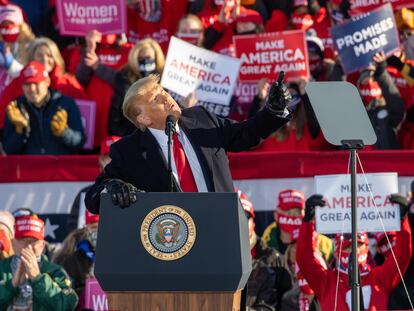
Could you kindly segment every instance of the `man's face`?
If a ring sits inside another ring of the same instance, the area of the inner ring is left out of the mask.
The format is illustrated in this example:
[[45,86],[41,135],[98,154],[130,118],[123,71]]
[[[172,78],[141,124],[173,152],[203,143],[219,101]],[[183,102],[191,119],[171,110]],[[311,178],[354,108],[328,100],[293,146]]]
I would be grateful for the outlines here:
[[137,120],[139,123],[151,128],[163,130],[165,126],[166,119],[168,115],[172,115],[178,119],[181,115],[181,109],[172,97],[161,87],[161,86],[157,85],[152,88],[140,99],[138,104],[140,109],[141,109],[141,113],[137,116]]
[[13,242],[13,249],[16,255],[20,256],[23,249],[29,247],[30,244],[33,248],[35,255],[38,257],[42,254],[45,244],[44,240],[38,240],[32,237],[23,237],[25,238],[18,239],[14,239]]
[[300,208],[292,208],[288,210],[286,210],[278,209],[275,213],[275,217],[277,220],[277,214],[280,214],[286,216],[302,217],[304,214],[304,210]]
[[37,107],[41,107],[43,104],[48,94],[48,88],[50,84],[50,79],[46,79],[42,81],[37,83],[25,83],[22,87],[25,98],[26,97],[27,101],[31,103]]

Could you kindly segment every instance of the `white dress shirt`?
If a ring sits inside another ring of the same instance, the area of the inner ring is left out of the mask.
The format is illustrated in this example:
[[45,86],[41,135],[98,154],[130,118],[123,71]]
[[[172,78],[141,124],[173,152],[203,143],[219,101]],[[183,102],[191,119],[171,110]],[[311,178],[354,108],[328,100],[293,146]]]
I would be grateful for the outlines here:
[[[186,156],[188,161],[195,180],[198,192],[208,192],[207,186],[201,166],[196,154],[188,138],[183,131],[179,127],[177,124],[177,130],[178,138],[182,145]],[[163,156],[167,164],[168,154],[168,138],[165,131],[151,128],[148,128],[157,141],[162,151]],[[178,177],[173,151],[172,150],[171,159],[171,163],[173,175],[179,185],[180,183]]]

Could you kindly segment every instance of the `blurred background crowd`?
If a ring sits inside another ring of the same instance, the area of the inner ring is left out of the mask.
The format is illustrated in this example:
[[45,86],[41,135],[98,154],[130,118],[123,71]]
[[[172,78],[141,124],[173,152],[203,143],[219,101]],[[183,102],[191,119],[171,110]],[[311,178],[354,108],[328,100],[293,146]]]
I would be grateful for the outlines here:
[[[291,151],[330,150],[334,148],[325,141],[305,91],[308,81],[348,81],[356,85],[378,137],[377,143],[368,149],[412,149],[414,145],[414,14],[408,7],[394,12],[402,49],[392,55],[376,54],[370,67],[349,75],[344,74],[328,29],[349,19],[352,1],[338,0],[127,0],[127,33],[120,35],[103,35],[97,31],[91,31],[84,37],[60,36],[54,0],[0,0],[0,153],[5,156],[17,154],[38,155],[97,154],[101,171],[110,161],[109,148],[113,142],[136,129],[122,114],[122,102],[128,86],[141,78],[156,73],[162,75],[170,37],[174,36],[205,49],[235,57],[232,36],[298,29],[305,30],[311,78],[288,83],[292,96],[293,117],[290,122],[256,147],[255,151]],[[314,231],[314,207],[325,204],[320,196],[313,195],[308,198],[300,190],[288,189],[280,192],[273,220],[260,237],[255,230],[255,208],[244,193],[238,191],[249,221],[249,233],[253,263],[253,271],[247,287],[247,309],[254,310],[330,310],[333,300],[337,300],[338,310],[349,310],[348,273],[350,246],[350,236],[323,236]],[[98,216],[90,214],[81,207],[83,189],[75,199],[67,224],[68,235],[61,244],[45,243],[45,224],[32,210],[21,208],[12,213],[0,210],[0,310],[85,310],[85,281],[93,276],[98,224]],[[391,198],[401,209],[401,231],[377,234],[361,232],[358,237],[358,261],[361,271],[364,310],[408,310],[412,308],[401,283],[394,259],[394,255],[405,278],[410,296],[414,298],[414,267],[411,260],[412,242],[410,226],[414,219],[411,196],[396,195]],[[264,105],[271,80],[263,79],[245,88],[240,81],[230,102],[229,117],[240,122],[257,113]],[[74,99],[97,102],[93,149],[85,149],[86,136],[79,109]],[[194,94],[183,97],[172,94],[183,108],[200,104]],[[341,280],[338,289],[335,282]]]

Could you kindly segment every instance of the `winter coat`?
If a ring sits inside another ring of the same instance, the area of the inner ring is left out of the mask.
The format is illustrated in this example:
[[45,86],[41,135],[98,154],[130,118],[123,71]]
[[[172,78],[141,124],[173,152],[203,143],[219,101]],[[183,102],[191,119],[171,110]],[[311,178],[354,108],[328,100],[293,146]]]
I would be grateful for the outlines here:
[[[79,110],[73,99],[51,89],[49,89],[50,93],[50,100],[41,108],[35,108],[33,104],[28,103],[24,96],[17,98],[17,106],[28,113],[30,122],[29,123],[30,131],[25,131],[25,133],[18,134],[15,129],[15,125],[5,116],[4,127],[3,148],[7,154],[52,154],[59,155],[76,153],[83,145],[85,141],[85,137]],[[66,110],[68,115],[68,126],[62,137],[57,137],[52,134],[51,127],[51,119],[60,108]]]
[[[74,310],[78,302],[78,298],[75,292],[71,287],[71,281],[63,268],[50,262],[43,255],[40,263],[40,273],[37,277],[30,281],[33,291],[33,311],[47,311],[51,310],[58,311]],[[13,302],[13,298],[17,296],[18,292],[18,289],[13,287],[12,282],[13,274],[12,276],[11,262],[12,258],[8,258],[0,262],[0,274],[1,278],[0,283],[0,310],[6,310],[9,305]]]

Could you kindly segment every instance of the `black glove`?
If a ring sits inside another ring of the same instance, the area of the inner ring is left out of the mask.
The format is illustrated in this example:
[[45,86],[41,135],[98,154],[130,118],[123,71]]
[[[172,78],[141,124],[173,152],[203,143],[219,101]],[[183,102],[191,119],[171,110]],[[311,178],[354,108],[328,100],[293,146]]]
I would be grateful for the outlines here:
[[266,106],[273,112],[279,113],[285,110],[292,99],[291,95],[287,87],[283,82],[284,74],[280,73],[279,75],[279,79],[271,85]]
[[307,199],[305,205],[305,215],[303,219],[304,222],[309,222],[313,220],[314,220],[316,206],[325,206],[326,204],[325,200],[324,200],[322,195],[316,194],[314,194]]
[[106,184],[106,188],[111,197],[113,204],[118,205],[122,208],[130,207],[130,203],[131,204],[136,202],[136,192],[144,192],[136,188],[131,184],[123,181],[119,179],[110,179]]
[[408,202],[407,198],[397,193],[398,194],[391,194],[390,198],[390,202],[393,203],[398,204],[400,209],[400,217],[401,221],[403,220],[408,213],[411,204],[412,203]]
[[387,61],[383,61],[379,63],[377,63],[375,62],[376,69],[374,73],[374,77],[378,77],[382,75],[385,71],[387,66]]

